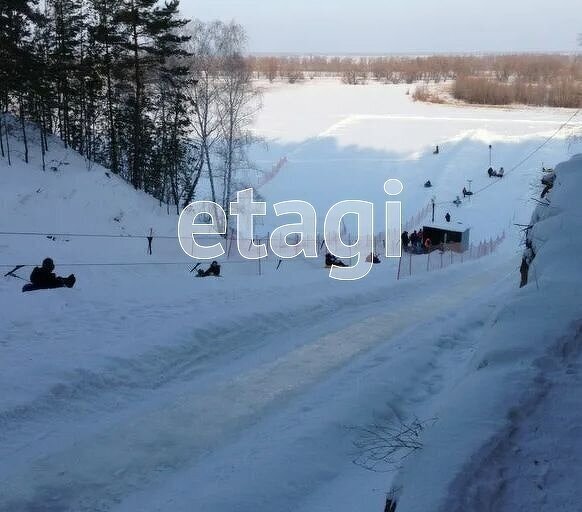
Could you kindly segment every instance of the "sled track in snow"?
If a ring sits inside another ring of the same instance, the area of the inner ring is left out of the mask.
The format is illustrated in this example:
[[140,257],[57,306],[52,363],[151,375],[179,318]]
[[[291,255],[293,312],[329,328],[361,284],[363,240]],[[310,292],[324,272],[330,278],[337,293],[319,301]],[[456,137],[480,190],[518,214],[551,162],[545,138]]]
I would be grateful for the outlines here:
[[[445,296],[437,289],[396,305],[390,311],[354,322],[346,327],[319,337],[310,343],[297,345],[290,351],[201,391],[184,387],[170,399],[131,416],[109,422],[95,433],[78,432],[55,450],[47,449],[42,456],[34,450],[30,459],[14,465],[10,474],[1,476],[0,509],[15,512],[35,510],[77,512],[107,510],[129,493],[145,487],[162,473],[173,472],[192,464],[203,455],[254,424],[267,413],[283,406],[361,355],[405,332],[421,317],[433,318],[454,308],[488,286],[499,273],[495,268],[477,273],[470,279],[453,280]],[[367,303],[387,300],[380,292],[368,299]],[[176,375],[184,377],[193,369],[178,368]],[[30,469],[43,468],[31,479]],[[322,310],[316,310],[311,318],[322,315]],[[151,387],[151,378],[143,380]],[[228,337],[226,328],[221,336]],[[239,339],[237,334],[231,340]]]
[[[0,440],[13,432],[21,430],[26,424],[40,419],[57,418],[64,413],[78,415],[97,412],[112,408],[107,400],[104,404],[98,400],[104,396],[114,400],[116,409],[122,403],[136,400],[137,394],[159,389],[174,382],[191,380],[210,370],[207,366],[220,364],[224,359],[235,360],[269,343],[272,337],[280,335],[282,331],[292,331],[297,325],[297,318],[305,325],[310,325],[322,318],[337,316],[338,324],[341,324],[341,314],[336,303],[329,301],[316,306],[308,305],[294,311],[261,313],[238,318],[222,323],[213,323],[201,328],[194,328],[184,342],[166,347],[160,346],[133,359],[125,358],[113,358],[112,363],[98,371],[80,368],[73,373],[64,375],[62,381],[54,385],[43,395],[32,401],[13,408],[0,411]],[[352,312],[362,310],[364,315],[367,307],[386,300],[386,290],[380,287],[376,292],[351,295],[344,299],[339,309]]]

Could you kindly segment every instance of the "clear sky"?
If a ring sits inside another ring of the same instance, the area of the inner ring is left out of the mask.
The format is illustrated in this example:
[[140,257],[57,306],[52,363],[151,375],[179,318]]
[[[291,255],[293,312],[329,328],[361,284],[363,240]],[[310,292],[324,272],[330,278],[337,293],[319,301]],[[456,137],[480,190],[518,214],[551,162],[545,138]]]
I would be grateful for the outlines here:
[[235,20],[245,26],[249,35],[249,48],[250,52],[318,53],[372,53],[445,52],[574,51],[578,49],[577,36],[582,30],[582,0],[283,0],[181,0],[181,9],[184,15],[204,20],[219,19],[226,21]]

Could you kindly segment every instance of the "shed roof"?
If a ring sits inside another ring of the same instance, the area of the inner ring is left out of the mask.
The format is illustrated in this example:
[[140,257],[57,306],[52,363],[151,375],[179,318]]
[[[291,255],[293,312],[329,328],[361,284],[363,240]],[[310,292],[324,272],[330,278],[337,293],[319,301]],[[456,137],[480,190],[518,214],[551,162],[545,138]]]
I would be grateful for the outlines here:
[[453,221],[449,223],[445,222],[437,222],[423,225],[423,229],[428,228],[438,229],[446,231],[453,231],[462,233],[470,229],[469,225],[458,221],[456,222]]

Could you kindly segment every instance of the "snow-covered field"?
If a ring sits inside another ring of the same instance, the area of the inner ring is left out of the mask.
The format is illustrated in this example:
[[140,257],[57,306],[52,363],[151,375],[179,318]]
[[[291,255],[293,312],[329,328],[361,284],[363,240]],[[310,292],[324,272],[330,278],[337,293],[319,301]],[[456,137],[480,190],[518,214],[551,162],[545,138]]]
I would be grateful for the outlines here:
[[[398,489],[399,511],[456,510],[537,510],[576,510],[575,467],[581,467],[577,425],[568,417],[574,402],[560,391],[570,387],[580,391],[580,272],[576,254],[580,249],[582,169],[580,158],[562,167],[552,199],[536,229],[538,251],[534,281],[518,291],[521,231],[512,223],[528,224],[538,196],[541,165],[553,166],[580,150],[565,137],[581,125],[578,119],[516,170],[511,169],[544,142],[572,115],[572,111],[541,109],[490,109],[412,103],[403,86],[348,86],[321,79],[299,85],[265,85],[264,106],[253,129],[266,141],[253,149],[253,158],[265,172],[285,156],[288,163],[259,191],[269,204],[290,198],[311,201],[321,216],[337,199],[373,200],[381,226],[385,180],[398,177],[406,187],[401,196],[405,218],[412,217],[436,195],[438,221],[450,210],[454,221],[470,225],[475,243],[507,231],[506,241],[493,256],[396,282],[396,261],[384,261],[364,280],[347,283],[330,280],[320,260],[286,262],[276,271],[278,260],[270,258],[260,266],[237,259],[224,260],[222,279],[195,279],[175,237],[177,217],[145,195],[54,143],[48,158],[56,170],[40,171],[37,153],[27,167],[15,152],[12,168],[0,159],[0,265],[39,264],[45,256],[53,257],[61,274],[77,273],[76,288],[21,295],[22,280],[0,279],[0,511],[209,511],[213,512],[330,511],[383,511],[386,491]],[[414,418],[429,421],[422,435],[423,448],[386,472],[369,472],[356,465],[358,429],[373,424],[407,422]],[[491,185],[458,208],[450,203],[470,181],[475,192]],[[509,173],[499,182],[486,177],[492,143],[494,164]],[[154,228],[154,254],[147,257],[145,235]],[[63,233],[53,239],[9,233]],[[276,224],[272,216],[261,226],[266,234]],[[422,184],[429,178],[435,186],[428,191]]]

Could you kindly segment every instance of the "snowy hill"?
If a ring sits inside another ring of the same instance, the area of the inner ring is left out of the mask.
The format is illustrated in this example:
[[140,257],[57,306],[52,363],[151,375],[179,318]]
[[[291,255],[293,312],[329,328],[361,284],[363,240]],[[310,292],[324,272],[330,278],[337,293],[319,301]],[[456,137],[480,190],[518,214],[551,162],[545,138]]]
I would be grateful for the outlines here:
[[[265,96],[265,108],[254,127],[270,144],[254,148],[254,158],[266,172],[284,155],[289,161],[260,191],[269,203],[288,198],[310,200],[323,212],[337,198],[371,199],[382,213],[384,180],[396,177],[403,181],[405,218],[415,215],[436,193],[439,222],[447,210],[473,227],[474,242],[508,231],[506,241],[493,256],[396,281],[397,261],[382,261],[366,279],[350,284],[330,280],[320,260],[280,263],[272,257],[259,264],[224,258],[222,279],[195,279],[175,237],[177,217],[151,198],[51,141],[47,172],[41,171],[38,148],[31,142],[31,165],[23,164],[15,144],[12,167],[0,161],[0,265],[38,264],[47,256],[54,257],[59,274],[77,273],[75,289],[21,294],[22,281],[12,277],[0,279],[0,510],[119,511],[325,511],[383,510],[386,491],[397,489],[398,511],[485,510],[496,499],[509,512],[525,493],[533,510],[544,500],[578,497],[555,475],[565,473],[566,454],[554,458],[538,453],[532,468],[527,453],[555,451],[554,438],[568,439],[564,447],[575,458],[580,453],[564,386],[579,386],[579,238],[582,158],[576,157],[559,166],[550,205],[536,209],[532,234],[537,251],[529,286],[518,290],[521,231],[510,223],[527,222],[540,191],[540,168],[567,159],[568,147],[562,133],[501,181],[487,178],[488,144],[494,143],[496,159],[510,169],[557,130],[570,113],[547,110],[486,110],[410,103],[401,87],[352,88],[322,81],[299,88],[276,86]],[[388,473],[372,473],[354,465],[358,429],[380,422],[407,422],[415,418],[429,421],[422,435],[422,448]],[[479,194],[456,210],[450,203],[469,179]],[[148,257],[145,236],[154,229],[153,255]],[[421,187],[428,175],[436,185],[432,191]],[[518,446],[519,464],[507,456]],[[559,422],[544,421],[544,413],[562,418]],[[444,148],[440,156],[431,154],[436,142]],[[29,266],[16,273],[28,278]],[[262,228],[272,230],[273,217]],[[544,436],[540,445],[535,426]]]

